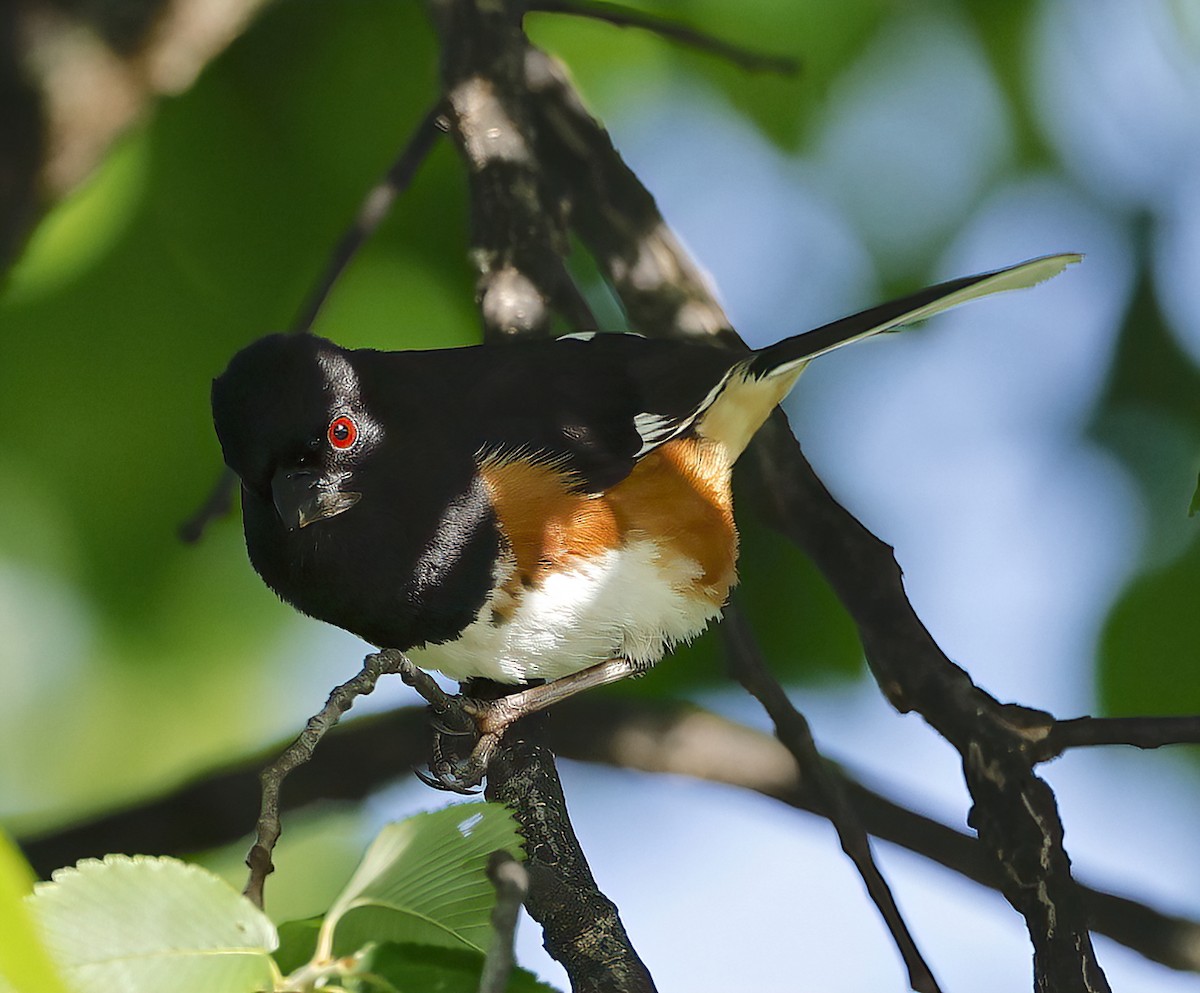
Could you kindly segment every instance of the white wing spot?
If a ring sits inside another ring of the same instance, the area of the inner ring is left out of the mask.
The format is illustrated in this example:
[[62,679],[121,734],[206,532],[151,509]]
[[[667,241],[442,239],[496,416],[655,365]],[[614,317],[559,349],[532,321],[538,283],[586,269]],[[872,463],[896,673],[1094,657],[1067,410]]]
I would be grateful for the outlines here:
[[[601,332],[593,331],[583,331],[579,332],[574,332],[558,336],[553,340],[558,341],[570,340],[590,341],[602,334]],[[609,338],[616,335],[640,338],[644,339],[646,336],[638,332],[632,331],[622,331],[618,332],[608,332],[602,333]]]
[[642,448],[637,453],[639,457],[658,444],[670,438],[679,426],[678,422],[671,417],[660,414],[644,412],[636,415],[633,422],[634,427],[643,443]]

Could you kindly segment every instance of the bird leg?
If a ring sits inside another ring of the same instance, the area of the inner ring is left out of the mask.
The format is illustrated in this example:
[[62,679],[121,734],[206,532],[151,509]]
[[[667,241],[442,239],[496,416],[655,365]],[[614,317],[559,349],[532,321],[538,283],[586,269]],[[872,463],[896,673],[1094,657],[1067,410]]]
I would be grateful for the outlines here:
[[[547,683],[528,687],[497,699],[483,699],[462,695],[450,697],[425,673],[410,663],[400,672],[406,683],[413,686],[430,704],[435,716],[435,742],[429,775],[417,773],[429,785],[459,793],[471,793],[482,781],[488,766],[509,727],[521,718],[541,711],[582,691],[611,683],[644,670],[645,666],[623,658],[614,658]],[[442,746],[443,736],[458,736],[472,733],[477,739],[469,755],[465,759],[448,757]]]

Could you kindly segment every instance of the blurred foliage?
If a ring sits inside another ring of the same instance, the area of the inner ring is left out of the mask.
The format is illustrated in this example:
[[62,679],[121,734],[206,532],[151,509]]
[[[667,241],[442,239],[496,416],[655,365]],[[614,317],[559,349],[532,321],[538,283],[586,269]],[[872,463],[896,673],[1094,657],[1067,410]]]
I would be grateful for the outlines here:
[[[479,988],[484,956],[467,950],[386,942],[374,947],[363,961],[357,975],[346,979],[346,988],[352,993],[373,993],[380,989],[380,979],[385,980],[398,993],[475,993]],[[526,970],[518,968],[511,973],[506,993],[554,993],[554,988],[538,981],[534,975]]]
[[1200,615],[1194,606],[1200,585],[1200,521],[1191,516],[1200,441],[1200,372],[1180,349],[1163,317],[1151,282],[1144,278],[1129,309],[1105,398],[1091,430],[1122,461],[1138,485],[1147,511],[1144,545],[1148,570],[1131,584],[1111,612],[1104,631],[1097,673],[1105,710],[1122,715],[1200,712],[1200,667],[1196,658],[1200,639]]
[[10,993],[65,993],[66,988],[42,941],[36,932],[27,898],[33,887],[34,879],[32,871],[8,836],[0,831],[0,933],[6,937],[0,944],[0,992]]
[[[436,96],[436,45],[419,3],[379,0],[326,0],[272,4],[185,94],[167,100],[116,145],[91,179],[44,218],[0,295],[0,391],[9,413],[0,426],[0,664],[15,705],[0,750],[0,814],[52,819],[157,789],[208,763],[286,733],[311,709],[292,693],[330,685],[356,667],[358,658],[330,659],[320,673],[287,667],[288,632],[315,630],[275,601],[248,568],[235,520],[216,523],[198,547],[183,547],[175,532],[216,478],[220,457],[207,412],[209,382],[241,344],[292,321],[361,199]],[[933,10],[976,35],[1009,104],[1021,163],[1063,171],[1037,122],[1027,55],[1038,4],[979,1],[897,7],[879,0],[797,4],[790,0],[674,0],[640,5],[736,42],[801,59],[804,70],[794,79],[745,74],[709,56],[640,32],[563,16],[533,15],[530,35],[563,58],[602,118],[613,117],[680,84],[708,87],[781,149],[801,157],[840,79],[889,25]],[[315,330],[349,346],[426,347],[463,344],[477,339],[462,172],[444,141],[329,299]],[[1195,481],[1198,423],[1196,370],[1175,346],[1145,293],[1128,315],[1112,386],[1094,434],[1144,484],[1149,516],[1188,509],[1153,495]],[[1152,574],[1134,584],[1118,606],[1104,647],[1104,703],[1110,711],[1174,711],[1185,705],[1178,684],[1196,685],[1188,603],[1200,566],[1197,545],[1169,527]],[[744,523],[744,603],[774,664],[790,679],[848,678],[862,669],[854,628],[803,557],[751,520]],[[716,638],[712,633],[619,692],[682,694],[722,678]]]

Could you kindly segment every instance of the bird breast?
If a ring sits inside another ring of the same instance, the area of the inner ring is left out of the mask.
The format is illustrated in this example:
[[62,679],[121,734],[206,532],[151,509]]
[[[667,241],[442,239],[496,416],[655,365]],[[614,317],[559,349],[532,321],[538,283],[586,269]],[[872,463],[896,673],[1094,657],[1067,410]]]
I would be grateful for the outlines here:
[[504,548],[496,566],[493,589],[474,620],[455,640],[414,650],[413,660],[458,680],[480,676],[504,682],[559,678],[609,658],[623,657],[650,667],[673,645],[698,636],[721,609],[736,579],[737,535],[732,512],[729,463],[720,444],[691,435],[672,441],[644,457],[621,483],[599,494],[578,493],[569,474],[556,465],[502,453],[482,457],[479,468],[495,510]]

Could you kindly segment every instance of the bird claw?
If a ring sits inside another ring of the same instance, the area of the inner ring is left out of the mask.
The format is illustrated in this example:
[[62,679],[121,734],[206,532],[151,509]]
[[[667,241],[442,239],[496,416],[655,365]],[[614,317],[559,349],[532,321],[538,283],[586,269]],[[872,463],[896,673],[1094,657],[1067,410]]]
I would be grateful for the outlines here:
[[431,764],[429,773],[419,769],[414,769],[414,774],[426,785],[439,790],[466,796],[478,795],[482,790],[471,786],[460,780],[449,765],[441,767]]
[[[501,701],[481,700],[458,695],[447,701],[452,705],[442,707],[435,711],[431,719],[434,736],[429,771],[417,770],[416,774],[421,781],[434,788],[463,795],[474,795],[479,792],[491,760],[499,748],[504,734],[516,718]],[[470,753],[464,757],[460,753],[461,739],[468,736],[474,739]],[[458,739],[451,745],[443,740],[447,738]]]
[[455,737],[473,736],[479,734],[478,729],[472,720],[466,719],[464,723],[456,725],[453,721],[462,717],[464,712],[460,709],[456,709],[453,713],[447,712],[438,713],[434,711],[430,718],[430,725],[438,736]]

